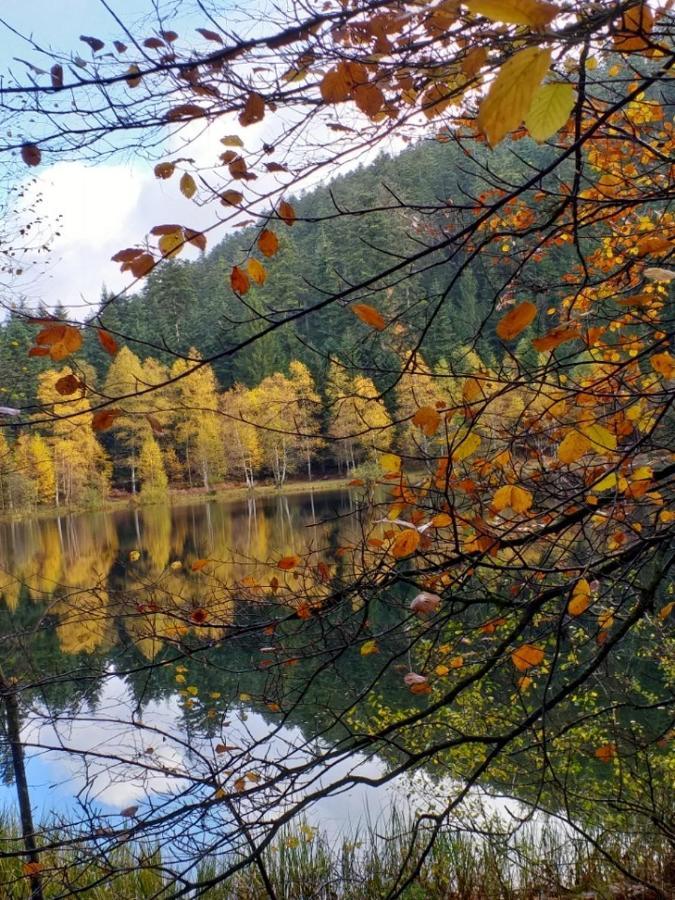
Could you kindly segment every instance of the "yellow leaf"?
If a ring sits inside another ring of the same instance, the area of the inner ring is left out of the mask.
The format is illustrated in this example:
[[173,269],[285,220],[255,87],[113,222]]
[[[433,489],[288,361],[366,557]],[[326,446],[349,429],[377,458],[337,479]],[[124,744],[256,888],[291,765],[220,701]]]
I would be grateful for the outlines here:
[[398,455],[390,453],[385,453],[380,455],[379,462],[381,469],[386,473],[398,473],[401,468],[401,460]]
[[615,472],[611,472],[594,485],[592,489],[593,491],[600,492],[616,487],[618,482],[617,476]]
[[133,550],[129,552],[128,557],[131,562],[139,560],[141,555],[139,551],[137,550]]
[[494,21],[511,24],[524,25],[540,28],[550,23],[559,11],[558,7],[544,0],[466,0],[466,5],[471,13],[484,16]]
[[184,196],[190,199],[193,197],[197,190],[197,186],[193,177],[188,173],[184,173],[181,178],[179,184],[180,189]]
[[417,548],[422,537],[416,529],[410,528],[403,531],[396,536],[390,549],[391,555],[398,559],[410,556]]
[[350,308],[353,313],[363,322],[376,330],[381,331],[386,327],[386,323],[380,312],[373,307],[366,304],[353,304]]
[[251,280],[259,285],[263,285],[266,280],[266,271],[263,265],[259,261],[254,258],[250,258],[247,262],[247,273]]
[[413,417],[412,422],[415,426],[419,427],[426,436],[431,437],[436,434],[441,421],[441,417],[439,413],[435,408],[429,406],[419,407]]
[[477,119],[477,128],[485,134],[490,145],[495,146],[510,132],[519,127],[530,108],[534,94],[549,67],[551,58],[550,51],[536,47],[528,47],[511,56],[502,66],[487,95],[481,103]]
[[614,618],[612,610],[605,610],[598,615],[597,619],[599,628],[603,630],[608,629],[612,627],[614,623]]
[[570,431],[566,436],[558,447],[557,455],[561,462],[568,464],[575,462],[591,449],[591,441],[578,431]]
[[436,666],[434,670],[437,675],[442,677],[448,674],[450,670],[447,666],[441,664]]
[[596,424],[586,425],[582,426],[581,430],[593,445],[592,448],[596,453],[603,454],[617,450],[617,439],[615,435],[602,425]]
[[492,509],[496,512],[500,512],[508,508],[517,513],[526,512],[531,508],[533,500],[532,495],[528,490],[515,485],[505,485],[497,490],[494,496],[492,504]]
[[227,135],[220,139],[222,144],[226,146],[234,146],[238,147],[243,148],[244,145],[242,140],[239,136],[235,135]]
[[360,655],[365,656],[379,653],[379,648],[375,640],[368,640],[361,645],[360,651]]
[[575,102],[575,92],[572,85],[561,82],[554,82],[541,85],[535,93],[531,106],[525,118],[525,124],[530,134],[536,141],[541,142],[545,141],[556,133],[567,122]]
[[511,659],[515,667],[521,671],[525,671],[532,667],[538,666],[543,660],[545,655],[543,650],[531,644],[524,644],[512,652]]
[[185,242],[183,231],[181,227],[181,229],[164,234],[160,236],[158,243],[160,251],[164,257],[170,257],[178,255],[184,246]]
[[529,301],[523,301],[504,315],[497,324],[496,331],[497,335],[503,340],[511,340],[520,334],[534,319],[536,315],[537,309],[535,305]]
[[584,577],[578,581],[573,590],[571,598],[568,604],[567,611],[571,616],[580,616],[590,606],[591,600],[591,590],[589,582]]
[[471,455],[477,450],[481,443],[481,437],[475,432],[470,432],[464,437],[456,448],[452,451],[452,461],[457,462],[462,461]]

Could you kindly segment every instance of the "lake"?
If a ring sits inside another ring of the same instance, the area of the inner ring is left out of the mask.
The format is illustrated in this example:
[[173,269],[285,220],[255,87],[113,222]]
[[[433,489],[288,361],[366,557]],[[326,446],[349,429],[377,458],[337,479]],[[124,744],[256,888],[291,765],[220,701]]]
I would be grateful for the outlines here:
[[[519,700],[512,676],[486,685],[429,726],[425,722],[390,743],[369,743],[369,731],[424,708],[429,698],[411,693],[402,676],[412,669],[412,654],[444,652],[423,628],[415,639],[400,610],[415,590],[403,584],[376,598],[369,586],[342,598],[342,611],[317,616],[372,564],[368,547],[376,548],[382,528],[375,513],[361,511],[358,492],[344,490],[170,507],[162,506],[0,524],[2,667],[4,679],[16,678],[31,801],[38,822],[67,824],[105,844],[132,826],[136,837],[163,844],[177,869],[187,873],[201,853],[221,860],[250,841],[260,841],[283,820],[310,822],[337,839],[389,814],[393,807],[408,813],[452,808],[454,828],[479,831],[490,818],[507,832],[524,812],[520,800],[557,812],[556,793],[529,754],[496,767],[491,779],[463,795],[464,775],[481,761],[482,750],[424,758],[425,742],[495,716],[495,728]],[[576,769],[568,766],[567,798],[584,796],[578,814],[590,816],[595,797],[608,792],[606,767],[592,759]],[[15,809],[15,787],[7,782],[1,790],[4,808]],[[609,806],[602,810],[600,824],[617,821]],[[649,665],[635,677],[653,679]]]

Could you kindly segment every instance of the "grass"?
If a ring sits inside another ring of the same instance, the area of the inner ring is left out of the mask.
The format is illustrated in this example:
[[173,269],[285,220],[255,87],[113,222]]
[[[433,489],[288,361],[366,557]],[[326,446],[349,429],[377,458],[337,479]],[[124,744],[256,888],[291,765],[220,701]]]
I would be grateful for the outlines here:
[[[414,844],[408,867],[403,866],[406,875],[416,872],[414,879],[400,896],[405,900],[554,900],[565,898],[658,898],[659,893],[631,893],[634,885],[622,876],[599,850],[583,839],[573,839],[546,823],[521,829],[515,838],[482,837],[450,830],[442,831],[417,871],[423,839]],[[338,843],[304,823],[282,833],[263,855],[264,865],[278,900],[381,900],[393,890],[410,846],[410,824],[395,812],[385,824],[371,825]],[[172,898],[177,892],[158,849],[128,843],[101,858],[92,846],[42,852],[41,875],[45,900],[73,896],[94,900],[148,900],[155,897]],[[618,859],[629,860],[641,878],[659,887],[662,897],[674,897],[675,883],[668,884],[668,870],[673,868],[673,851],[655,840],[647,843],[605,833],[602,850]],[[0,896],[5,900],[29,900],[30,890],[19,859],[4,854],[19,846],[17,827],[5,819],[0,828]],[[266,900],[269,896],[257,867],[249,866],[198,895],[215,900]],[[224,862],[206,859],[197,868],[198,881],[208,882],[223,873]]]

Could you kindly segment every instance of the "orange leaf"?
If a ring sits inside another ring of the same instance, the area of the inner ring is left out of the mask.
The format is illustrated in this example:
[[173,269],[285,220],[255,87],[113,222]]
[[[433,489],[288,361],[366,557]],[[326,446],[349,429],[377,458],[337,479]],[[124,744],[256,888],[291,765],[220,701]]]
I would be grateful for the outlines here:
[[290,555],[281,558],[277,563],[277,567],[283,570],[290,570],[294,568],[301,562],[301,558],[296,555]]
[[98,338],[101,345],[106,352],[113,356],[118,352],[119,347],[115,339],[111,334],[104,330],[99,328],[98,331]]
[[353,90],[353,97],[357,106],[363,113],[372,118],[377,115],[385,101],[384,95],[379,87],[372,83],[364,83],[356,86]]
[[412,419],[413,424],[421,429],[426,436],[432,437],[437,431],[441,421],[441,417],[437,410],[429,406],[425,406],[418,409]]
[[667,351],[653,355],[650,359],[650,363],[653,370],[662,375],[669,380],[675,378],[675,358]]
[[97,411],[92,418],[92,428],[96,431],[104,431],[109,429],[117,418],[124,414],[123,410],[118,408],[111,408]]
[[512,340],[522,332],[534,319],[538,310],[535,305],[529,301],[523,301],[504,315],[497,324],[496,331],[497,335],[503,340]]
[[539,352],[545,352],[556,348],[563,343],[578,338],[579,334],[577,326],[560,326],[553,329],[542,336],[532,340],[532,346]]
[[350,308],[353,313],[363,322],[376,330],[381,331],[386,327],[386,323],[380,312],[372,306],[365,304],[353,304]]
[[278,208],[278,215],[289,227],[292,226],[296,219],[296,214],[292,205],[285,201],[281,201]]
[[197,572],[202,571],[210,561],[206,558],[201,558],[194,561],[191,566],[192,571]]
[[567,611],[570,615],[575,617],[583,614],[587,610],[591,603],[591,588],[589,583],[584,577],[578,581],[573,590],[572,595],[567,607]]
[[595,757],[601,761],[607,763],[611,762],[611,760],[617,756],[617,749],[614,743],[609,742],[598,747],[594,752]]
[[343,66],[336,69],[330,70],[323,76],[320,86],[321,96],[326,103],[334,103],[343,102],[349,99],[351,92],[352,85]]
[[508,507],[514,512],[519,513],[528,511],[531,508],[533,500],[532,495],[528,490],[515,485],[505,485],[497,490],[493,498],[492,509],[496,512],[500,512]]
[[[48,348],[48,354],[53,361],[60,361],[78,350],[82,344],[82,334],[78,329],[70,325],[57,323],[53,323],[45,326],[38,334],[35,339],[37,345]],[[48,355],[43,353],[31,355]]]
[[250,284],[248,276],[239,267],[235,266],[231,269],[230,281],[232,289],[235,293],[242,295],[248,292]]
[[390,549],[391,555],[398,559],[409,556],[414,553],[420,543],[421,537],[420,533],[416,529],[406,529],[398,534],[394,540]]
[[543,650],[531,644],[524,644],[512,652],[511,659],[515,667],[522,672],[532,667],[538,666],[543,660],[545,655]]
[[275,233],[268,229],[263,229],[258,239],[257,244],[260,250],[267,258],[275,255],[279,248],[279,242]]

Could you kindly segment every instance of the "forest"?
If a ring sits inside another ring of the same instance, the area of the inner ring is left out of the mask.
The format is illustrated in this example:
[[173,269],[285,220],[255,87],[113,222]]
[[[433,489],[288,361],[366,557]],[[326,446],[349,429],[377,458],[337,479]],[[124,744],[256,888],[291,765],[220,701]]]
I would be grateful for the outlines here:
[[72,17],[44,0],[0,14],[3,57],[0,90],[0,419],[0,767],[0,895],[22,900],[121,897],[137,900],[535,900],[670,900],[675,894],[675,593],[674,325],[675,25],[671,0],[326,0],[320,4],[269,0],[110,0],[74,4]]
[[[392,286],[380,311],[396,320],[396,339],[373,355],[362,320],[341,307],[331,311],[323,320],[301,319],[258,341],[245,353],[201,365],[193,377],[175,380],[195,363],[240,342],[255,328],[258,315],[272,316],[306,304],[316,284],[333,291],[348,277],[366,278],[376,272],[390,251],[440,234],[453,223],[453,209],[480,187],[480,159],[464,166],[454,145],[431,139],[392,157],[385,156],[320,188],[308,191],[294,206],[302,221],[283,237],[283,253],[269,265],[269,278],[252,289],[250,322],[243,320],[227,274],[255,239],[254,229],[246,227],[194,262],[166,259],[149,277],[139,292],[114,301],[103,291],[99,313],[82,346],[61,370],[50,359],[28,358],[44,313],[18,305],[0,325],[0,394],[6,406],[41,410],[41,422],[30,433],[0,434],[0,502],[5,513],[44,507],[97,507],[113,489],[155,501],[172,488],[200,487],[208,491],[223,482],[250,487],[265,479],[280,487],[292,476],[310,481],[318,473],[350,476],[391,450],[409,457],[434,455],[428,440],[412,418],[420,405],[451,406],[458,387],[452,372],[481,373],[497,382],[510,365],[497,337],[472,340],[489,314],[493,280],[510,277],[509,243],[466,267],[423,349],[416,352],[414,367],[397,374],[414,345],[414,326],[425,318],[441,292],[447,269],[430,268],[423,276],[423,296],[411,295],[407,280]],[[78,427],[95,400],[127,398],[106,433],[76,428],[62,415],[76,412]],[[375,198],[382,211],[368,217],[366,231],[354,232],[350,217],[331,219],[338,209],[357,214],[363,197]],[[534,296],[564,267],[568,254],[563,246],[536,273],[541,282],[527,285]],[[525,332],[514,352],[521,366],[536,365],[539,357]],[[416,215],[388,209],[396,198],[412,197],[429,207]],[[495,164],[503,177],[509,177],[507,151]],[[528,155],[542,165],[547,151],[531,146]],[[141,388],[166,385],[148,396],[131,396]],[[72,400],[78,384],[87,386],[90,396]],[[114,335],[134,335],[119,348]],[[323,216],[318,238],[311,218]],[[524,409],[525,396],[510,401]]]

